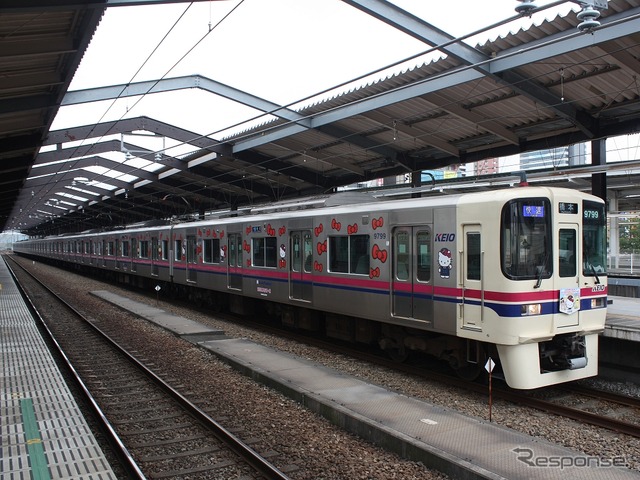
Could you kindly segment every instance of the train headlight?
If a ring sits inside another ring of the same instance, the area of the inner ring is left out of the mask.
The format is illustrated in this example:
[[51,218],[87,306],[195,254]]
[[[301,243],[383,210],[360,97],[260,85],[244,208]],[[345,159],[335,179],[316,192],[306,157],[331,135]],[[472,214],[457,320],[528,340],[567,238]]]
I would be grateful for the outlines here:
[[536,315],[540,315],[541,313],[541,304],[528,304],[526,305],[522,305],[521,308],[521,315],[526,316]]
[[591,308],[600,308],[604,307],[605,301],[606,300],[602,297],[598,298],[592,298],[591,301]]

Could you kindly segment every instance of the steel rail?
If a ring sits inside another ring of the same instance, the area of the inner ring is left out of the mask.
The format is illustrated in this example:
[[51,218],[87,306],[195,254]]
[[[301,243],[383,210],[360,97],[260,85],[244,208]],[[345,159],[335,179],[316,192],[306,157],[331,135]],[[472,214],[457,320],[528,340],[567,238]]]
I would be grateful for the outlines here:
[[[80,390],[92,412],[114,453],[131,479],[146,480],[145,476],[122,441],[82,379],[59,343],[56,339],[29,295],[17,277],[14,270],[7,261],[7,257],[3,255],[4,260],[17,288],[46,338],[46,342],[54,348],[54,353],[61,361],[64,367],[69,373],[74,382]],[[20,268],[34,279],[33,275],[13,260],[12,263]]]
[[[261,456],[238,437],[226,429],[206,413],[168,384],[161,378],[148,368],[97,326],[87,319],[84,315],[54,292],[30,272],[14,262],[17,265],[40,285],[63,304],[67,308],[76,315],[115,349],[149,377],[153,382],[164,390],[187,412],[195,418],[255,470],[269,480],[290,480],[290,478]],[[100,411],[101,417],[107,418]],[[130,461],[134,463],[133,459],[129,456]],[[69,363],[70,368],[74,368]],[[115,435],[115,431],[110,427]],[[147,478],[143,476],[138,478]]]

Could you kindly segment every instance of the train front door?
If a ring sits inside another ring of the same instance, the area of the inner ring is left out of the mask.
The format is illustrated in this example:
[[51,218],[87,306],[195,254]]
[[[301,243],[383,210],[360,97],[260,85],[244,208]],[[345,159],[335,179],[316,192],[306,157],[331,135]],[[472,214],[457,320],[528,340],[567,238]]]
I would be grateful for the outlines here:
[[130,268],[131,272],[136,272],[137,270],[137,260],[136,260],[139,256],[138,243],[138,239],[132,237],[131,240],[131,250],[130,248],[131,261]]
[[187,234],[186,241],[186,278],[187,282],[197,283],[197,265],[198,257],[197,244],[197,240],[196,235]]
[[393,234],[393,239],[392,306],[392,312],[393,316],[433,322],[433,285],[431,276],[432,254],[430,229],[426,226],[407,226],[405,227],[395,227]]
[[579,325],[580,313],[580,286],[578,266],[579,252],[578,231],[578,225],[569,223],[560,223],[557,236],[559,244],[558,257],[558,274],[554,290],[559,291],[559,313],[556,317],[556,327],[569,327]]
[[312,302],[312,273],[313,269],[312,250],[313,248],[311,230],[291,231],[289,248],[290,254],[290,295],[291,299],[307,302]]
[[157,237],[152,237],[151,244],[151,274],[154,276],[158,276],[159,272],[158,262],[159,262],[160,255],[158,239]]
[[242,241],[242,235],[239,233],[229,233],[227,239],[228,260],[227,263],[227,288],[238,291],[242,291],[243,285],[243,276],[242,272],[243,266]]
[[482,315],[484,300],[483,277],[482,234],[481,225],[463,225],[463,249],[460,261],[462,262],[462,300],[459,306],[462,323],[462,328],[474,330],[482,330]]

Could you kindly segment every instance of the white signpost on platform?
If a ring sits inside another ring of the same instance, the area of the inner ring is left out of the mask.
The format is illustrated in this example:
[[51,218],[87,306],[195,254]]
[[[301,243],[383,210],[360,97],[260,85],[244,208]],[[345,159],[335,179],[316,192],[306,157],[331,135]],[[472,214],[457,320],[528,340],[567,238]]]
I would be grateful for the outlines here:
[[493,361],[491,357],[489,357],[485,365],[485,368],[489,374],[489,420],[491,423],[492,419],[492,372],[495,366],[495,362]]

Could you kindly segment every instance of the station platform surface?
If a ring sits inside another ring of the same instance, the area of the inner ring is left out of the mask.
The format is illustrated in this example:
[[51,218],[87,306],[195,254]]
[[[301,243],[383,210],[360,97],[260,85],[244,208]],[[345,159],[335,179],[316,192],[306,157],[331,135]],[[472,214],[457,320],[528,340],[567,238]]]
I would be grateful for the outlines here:
[[46,479],[77,479],[105,480],[117,478],[98,444],[47,347],[25,302],[19,292],[4,260],[0,260],[0,384],[1,394],[0,417],[1,422],[0,463],[0,476],[3,480]]
[[475,418],[464,416],[454,411],[399,394],[298,357],[240,338],[228,338],[221,331],[212,329],[183,317],[175,317],[155,307],[134,301],[107,291],[94,291],[94,295],[174,332],[180,336],[185,333],[186,339],[212,352],[238,370],[298,401],[311,410],[363,438],[448,474],[453,478],[478,479],[528,479],[533,478],[556,479],[640,479],[640,473],[625,468],[611,467],[612,462],[624,462],[624,459],[607,459],[608,464],[569,449]]
[[609,303],[607,307],[607,318],[604,331],[603,336],[619,339],[640,342],[640,299],[631,297],[613,296],[608,296]]

